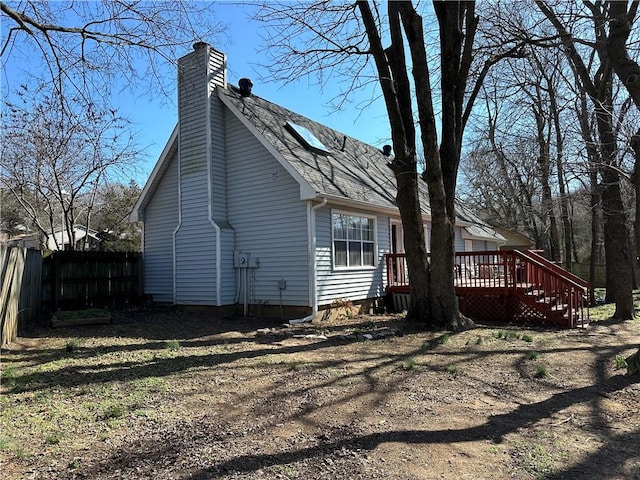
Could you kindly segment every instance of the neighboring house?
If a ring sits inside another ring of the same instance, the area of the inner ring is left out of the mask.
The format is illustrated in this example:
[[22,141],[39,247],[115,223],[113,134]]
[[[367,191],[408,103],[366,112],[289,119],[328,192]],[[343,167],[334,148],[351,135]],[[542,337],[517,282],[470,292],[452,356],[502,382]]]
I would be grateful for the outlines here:
[[[240,89],[227,85],[225,55],[204,43],[197,43],[193,52],[179,60],[178,89],[179,120],[133,211],[131,220],[143,222],[144,290],[154,301],[185,305],[227,306],[237,304],[269,306],[300,307],[295,311],[312,314],[340,299],[357,301],[385,296],[385,253],[403,252],[402,231],[392,170],[388,167],[390,148],[378,149],[251,94],[251,82],[242,78]],[[455,229],[457,249],[497,249],[504,238],[469,212],[460,216]],[[425,184],[420,184],[425,230],[429,239],[431,221]]]
[[[85,226],[79,225],[74,225],[75,247],[76,250],[97,250],[101,241],[98,235],[98,232]],[[53,235],[47,235],[46,242],[47,249],[52,251],[61,250],[68,250],[70,243],[69,235],[66,229],[63,230],[60,229],[53,231]],[[85,244],[85,236],[86,238],[86,247]]]
[[505,238],[505,242],[501,245],[500,249],[511,250],[529,250],[535,248],[535,242],[525,235],[515,230],[504,227],[493,223],[492,228]]

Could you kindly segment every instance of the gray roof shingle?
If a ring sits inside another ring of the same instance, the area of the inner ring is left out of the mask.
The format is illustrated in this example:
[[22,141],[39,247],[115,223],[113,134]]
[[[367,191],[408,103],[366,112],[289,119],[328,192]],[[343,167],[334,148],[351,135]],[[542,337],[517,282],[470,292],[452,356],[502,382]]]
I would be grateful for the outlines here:
[[[319,196],[327,195],[365,203],[374,206],[396,209],[396,184],[392,170],[387,165],[391,158],[384,155],[381,150],[282,107],[257,96],[242,97],[234,88],[218,89],[219,95],[232,104],[308,183]],[[328,156],[313,152],[302,145],[286,126],[288,120],[309,130],[329,151]],[[421,201],[423,213],[430,214],[426,185],[422,184]]]

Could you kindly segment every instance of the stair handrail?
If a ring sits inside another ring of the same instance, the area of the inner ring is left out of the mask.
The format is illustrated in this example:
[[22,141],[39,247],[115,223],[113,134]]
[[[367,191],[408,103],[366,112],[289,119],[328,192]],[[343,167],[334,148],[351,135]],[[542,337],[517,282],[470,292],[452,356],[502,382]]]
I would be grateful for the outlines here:
[[[582,312],[584,305],[584,297],[588,295],[591,289],[590,284],[574,274],[562,268],[535,252],[529,251],[514,251],[515,254],[530,264],[534,265],[542,271],[544,275],[548,275],[561,281],[571,288],[564,294],[567,304],[567,314],[573,328],[576,326],[576,320],[573,313],[575,308]],[[575,294],[580,291],[580,295]]]
[[546,258],[536,251],[530,250],[523,251],[529,256],[537,259],[542,263],[548,266],[548,267],[564,276],[571,278],[577,283],[588,289],[590,285],[587,281],[560,266]]
[[578,288],[586,294],[590,289],[590,284],[574,274],[556,265],[545,258],[535,253],[530,251],[514,250],[513,252],[518,256],[532,263],[537,266],[550,271],[557,278],[561,279],[575,288]]

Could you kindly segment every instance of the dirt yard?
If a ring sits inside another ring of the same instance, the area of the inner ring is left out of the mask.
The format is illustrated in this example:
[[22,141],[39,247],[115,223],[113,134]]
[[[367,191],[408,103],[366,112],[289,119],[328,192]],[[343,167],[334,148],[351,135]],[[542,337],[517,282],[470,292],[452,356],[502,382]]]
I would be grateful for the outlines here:
[[457,334],[412,331],[401,318],[388,316],[342,318],[309,325],[284,326],[277,322],[233,320],[177,311],[115,313],[112,325],[46,329],[21,338],[2,353],[2,384],[0,436],[0,470],[4,479],[455,479],[640,479],[640,379],[624,376],[621,360],[635,351],[640,340],[640,321],[617,323],[602,321],[583,331],[534,330],[516,326],[482,326]]

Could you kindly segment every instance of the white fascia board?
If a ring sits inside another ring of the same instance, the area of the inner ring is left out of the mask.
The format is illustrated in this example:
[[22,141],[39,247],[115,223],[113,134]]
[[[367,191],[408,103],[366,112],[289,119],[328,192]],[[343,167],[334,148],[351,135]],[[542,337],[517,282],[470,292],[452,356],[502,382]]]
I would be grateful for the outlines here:
[[169,139],[166,144],[147,181],[129,217],[129,221],[132,222],[143,221],[141,214],[142,207],[146,205],[148,197],[153,193],[162,174],[166,168],[166,164],[170,159],[169,154],[178,138],[179,124],[176,124]]
[[372,213],[377,213],[395,216],[399,216],[400,214],[398,209],[394,207],[384,207],[375,205],[367,202],[355,200],[319,192],[316,195],[323,198],[327,198],[328,202],[333,206],[337,206],[368,211]]
[[218,93],[218,96],[223,103],[241,122],[254,136],[272,155],[291,176],[296,180],[300,187],[300,196],[301,200],[315,199],[319,196],[315,190],[306,180],[259,131],[255,127],[235,106],[232,102],[227,99],[224,93]]
[[[396,217],[400,217],[400,213],[398,207],[384,207],[361,201],[348,199],[343,197],[333,196],[328,194],[318,193],[317,197],[327,198],[328,202],[333,206],[337,206],[342,207],[361,210],[369,212],[373,214],[378,214]],[[428,223],[432,220],[430,215],[422,214],[423,223]]]
[[[489,234],[481,236],[476,235],[472,235],[465,227],[462,227],[461,236],[463,239],[468,240],[496,241],[498,243],[502,241],[504,244],[504,238],[500,238],[496,236]],[[475,224],[469,224],[466,226],[471,226]]]

